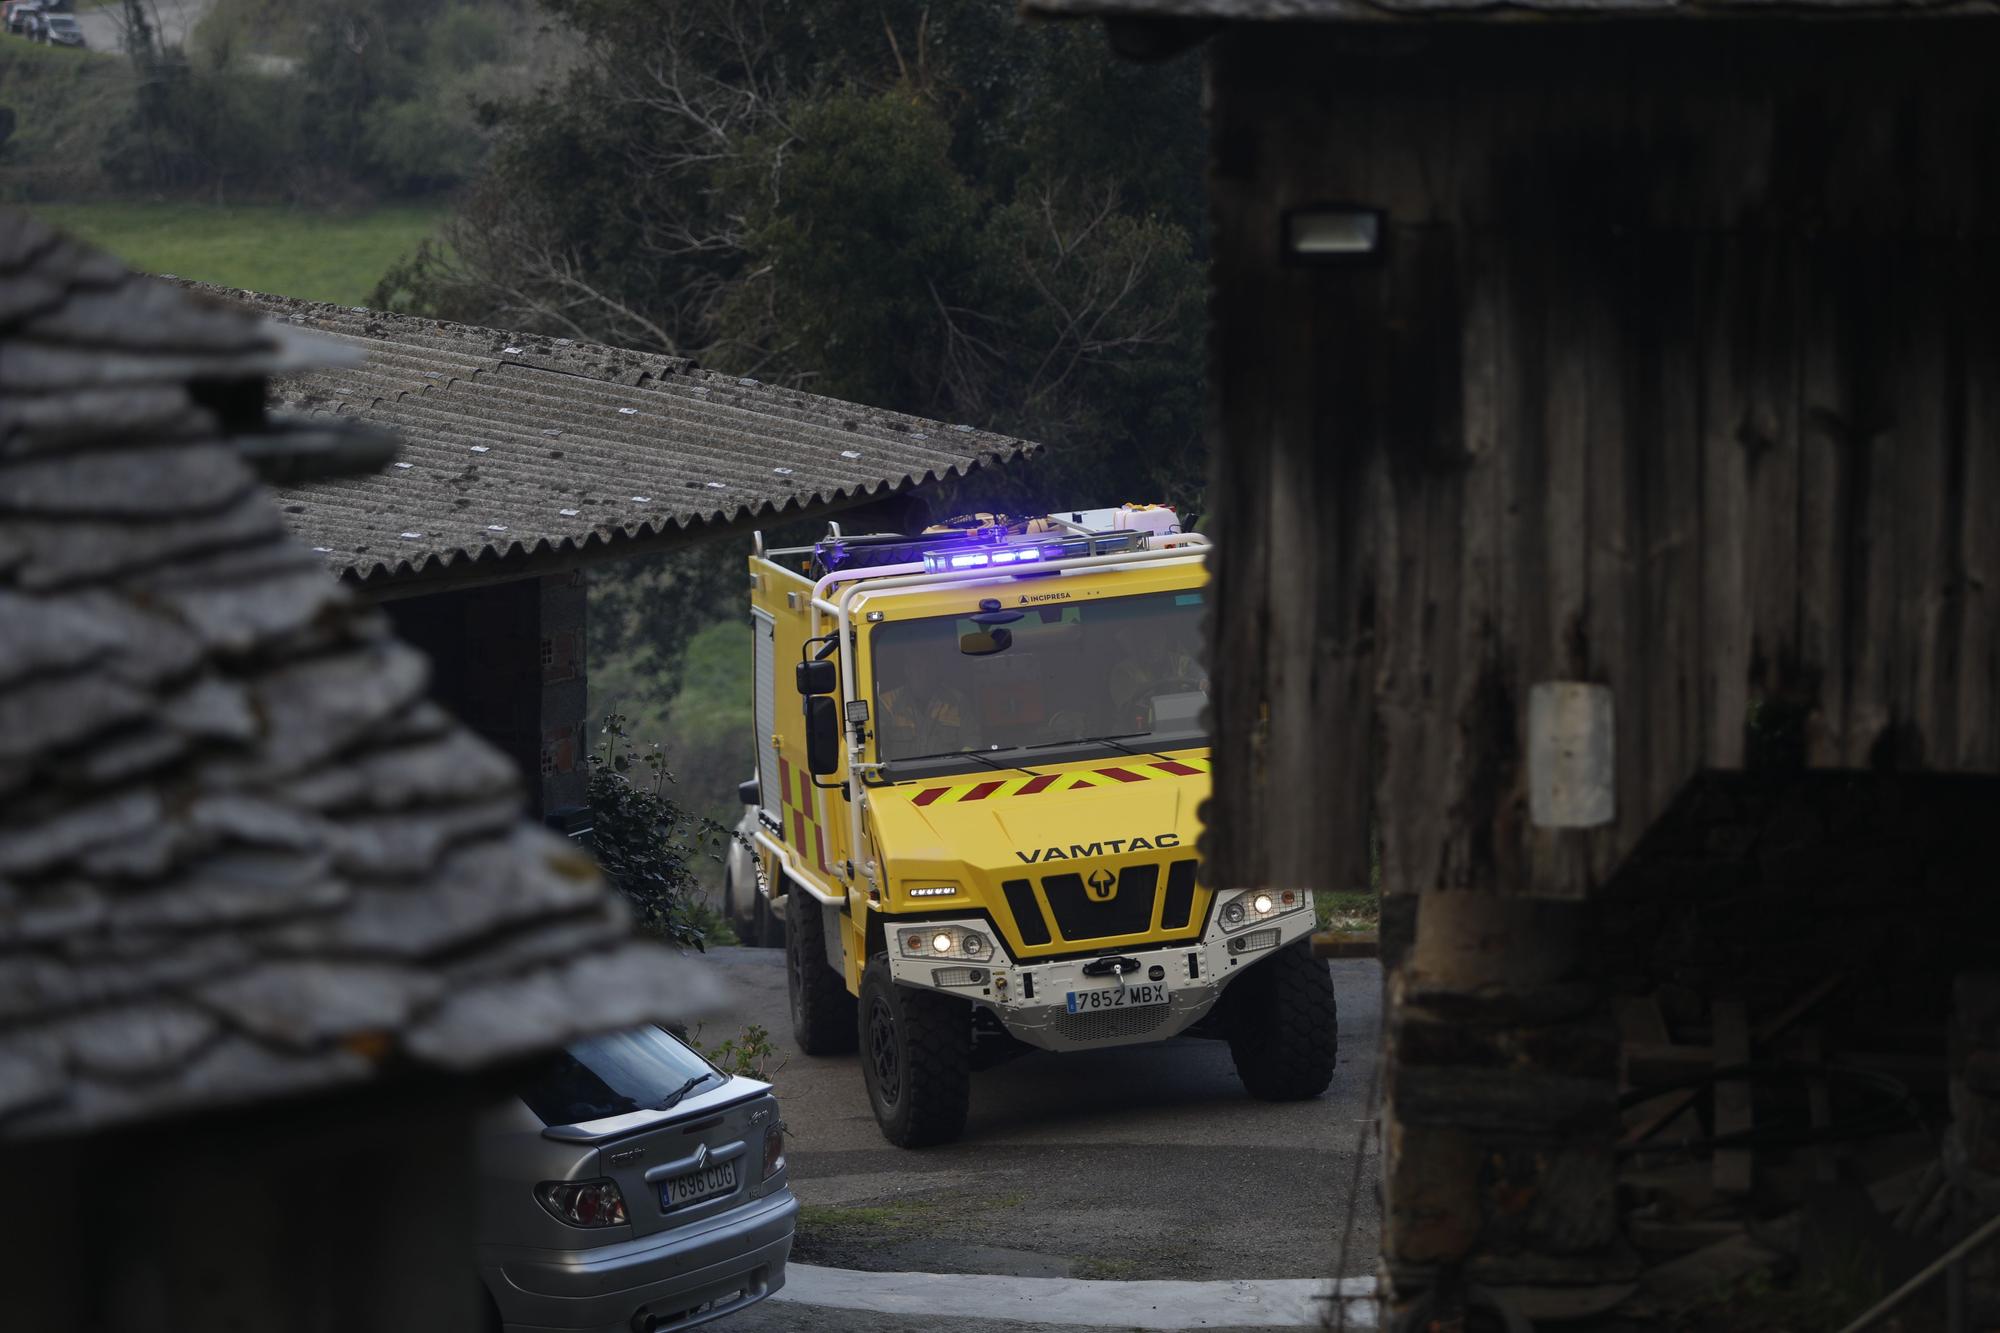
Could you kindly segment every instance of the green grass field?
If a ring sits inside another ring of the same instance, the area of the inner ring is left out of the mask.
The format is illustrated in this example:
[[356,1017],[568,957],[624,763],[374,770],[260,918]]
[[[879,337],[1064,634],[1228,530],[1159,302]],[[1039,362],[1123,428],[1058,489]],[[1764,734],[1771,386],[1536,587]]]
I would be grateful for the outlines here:
[[29,212],[115,254],[137,269],[287,296],[353,305],[363,305],[384,273],[434,231],[446,215],[442,208],[419,206],[384,207],[350,214],[317,213],[276,206],[213,206],[185,203],[99,203],[27,206]]

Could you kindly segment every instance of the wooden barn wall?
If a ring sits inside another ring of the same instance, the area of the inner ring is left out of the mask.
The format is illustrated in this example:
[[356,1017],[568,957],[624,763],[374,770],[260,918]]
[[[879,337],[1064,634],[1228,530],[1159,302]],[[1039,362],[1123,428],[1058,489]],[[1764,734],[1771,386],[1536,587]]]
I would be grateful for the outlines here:
[[[1604,879],[1697,770],[1762,765],[1950,771],[2000,770],[2000,112],[1990,22],[1890,24],[1686,23],[1355,30],[1242,26],[1217,36],[1210,51],[1215,259],[1212,304],[1218,607],[1211,624],[1218,746],[1209,864],[1221,883],[1366,884],[1369,810],[1379,808],[1385,891],[1494,889],[1573,898]],[[1615,692],[1616,816],[1608,826],[1556,833],[1529,825],[1523,760],[1528,687],[1550,679],[1601,682]],[[1289,265],[1281,246],[1287,212],[1331,202],[1384,209],[1388,242],[1378,264]]]

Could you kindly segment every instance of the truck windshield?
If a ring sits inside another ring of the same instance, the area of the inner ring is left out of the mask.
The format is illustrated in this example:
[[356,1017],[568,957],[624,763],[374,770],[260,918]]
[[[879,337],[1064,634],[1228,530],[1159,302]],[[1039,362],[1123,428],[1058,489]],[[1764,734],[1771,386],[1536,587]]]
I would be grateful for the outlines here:
[[1199,655],[1203,592],[1185,591],[1012,607],[1021,617],[1005,625],[984,625],[965,617],[939,617],[884,623],[874,629],[871,641],[875,693],[873,707],[879,759],[885,762],[1029,751],[1005,756],[1017,763],[1059,759],[1063,745],[1087,747],[1096,738],[1112,738],[1116,747],[1143,750],[1204,744],[1201,716],[1209,685]]

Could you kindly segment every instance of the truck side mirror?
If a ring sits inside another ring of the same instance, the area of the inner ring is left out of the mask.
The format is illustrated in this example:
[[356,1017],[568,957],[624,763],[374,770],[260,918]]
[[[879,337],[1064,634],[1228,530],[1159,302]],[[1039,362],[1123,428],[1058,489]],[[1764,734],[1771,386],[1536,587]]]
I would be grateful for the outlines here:
[[817,694],[805,699],[807,769],[815,776],[831,775],[839,769],[840,732],[839,709],[835,700],[827,694]]
[[761,804],[761,800],[759,780],[755,778],[739,783],[739,797],[742,804],[746,806],[756,806]]
[[810,697],[832,695],[838,688],[837,664],[830,660],[807,660],[799,662],[794,670],[798,692],[802,695]]

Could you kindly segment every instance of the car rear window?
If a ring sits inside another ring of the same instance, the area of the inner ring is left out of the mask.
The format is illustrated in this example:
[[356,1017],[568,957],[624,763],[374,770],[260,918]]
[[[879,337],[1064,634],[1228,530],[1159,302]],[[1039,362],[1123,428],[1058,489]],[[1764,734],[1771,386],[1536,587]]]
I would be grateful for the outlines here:
[[710,1065],[686,1046],[656,1026],[580,1041],[563,1050],[522,1093],[523,1100],[546,1125],[579,1123],[661,1106],[696,1075],[714,1072]]

